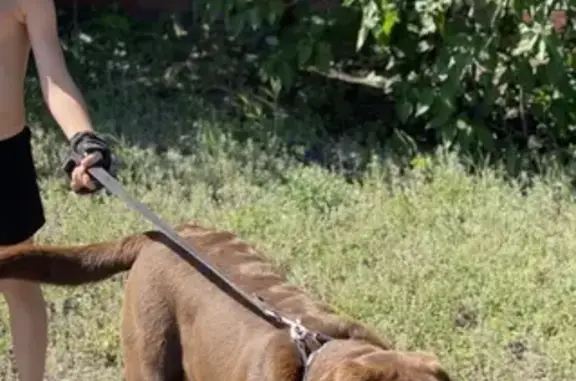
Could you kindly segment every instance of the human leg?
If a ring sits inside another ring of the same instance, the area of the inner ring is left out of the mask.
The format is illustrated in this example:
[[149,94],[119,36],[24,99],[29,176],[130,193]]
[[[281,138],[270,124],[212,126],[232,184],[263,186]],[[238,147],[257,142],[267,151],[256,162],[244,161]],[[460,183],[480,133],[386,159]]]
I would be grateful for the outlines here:
[[[31,241],[33,236],[44,224],[44,213],[36,178],[30,143],[30,131],[25,127],[18,135],[0,141],[0,220],[0,248]],[[47,347],[47,319],[46,306],[39,283],[20,280],[6,279],[0,282],[0,291],[4,294],[8,307],[16,365],[20,381],[42,381],[44,372]]]
[[3,280],[0,284],[0,290],[4,295],[8,305],[14,355],[20,381],[42,381],[44,376],[47,347],[47,319],[46,306],[39,283],[16,280]]

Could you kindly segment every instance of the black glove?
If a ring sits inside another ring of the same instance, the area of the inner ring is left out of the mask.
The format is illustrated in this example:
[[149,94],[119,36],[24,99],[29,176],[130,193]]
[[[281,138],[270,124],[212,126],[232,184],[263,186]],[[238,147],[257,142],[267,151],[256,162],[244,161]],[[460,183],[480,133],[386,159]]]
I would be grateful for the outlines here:
[[[112,164],[112,157],[110,149],[107,143],[93,132],[79,132],[74,134],[70,140],[70,149],[64,161],[63,169],[70,180],[71,178],[72,172],[84,157],[93,153],[99,153],[98,161],[91,166],[97,167],[101,167],[109,172]],[[96,189],[83,188],[76,192],[80,194],[92,193],[102,189],[102,186],[96,179],[92,178]]]

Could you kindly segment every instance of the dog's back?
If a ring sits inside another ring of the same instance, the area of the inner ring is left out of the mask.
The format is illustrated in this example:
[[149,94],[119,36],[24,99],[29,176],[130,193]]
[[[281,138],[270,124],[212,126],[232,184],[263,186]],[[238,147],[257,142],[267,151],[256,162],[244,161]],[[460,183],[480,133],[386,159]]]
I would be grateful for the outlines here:
[[[383,341],[376,334],[360,323],[348,320],[340,316],[327,304],[313,298],[302,289],[288,282],[284,274],[253,246],[240,239],[237,235],[229,232],[205,228],[195,224],[189,224],[182,228],[181,233],[198,252],[203,259],[213,266],[247,294],[258,295],[272,308],[292,319],[301,318],[303,324],[311,329],[320,331],[334,338],[363,340],[384,348],[390,348],[391,344]],[[226,295],[213,284],[202,276],[188,264],[182,261],[171,253],[171,260],[165,271],[162,278],[171,279],[183,287],[180,295],[191,294],[197,295],[198,291],[182,280],[195,278],[198,286],[202,291],[223,299],[227,305],[237,304],[230,296]],[[143,255],[141,260],[153,264],[152,256]]]
[[[270,380],[297,380],[300,361],[286,331],[279,331],[243,307],[166,246],[152,243],[142,251],[132,268],[126,286],[123,329],[125,356],[128,362],[139,352],[139,362],[151,362],[176,380],[177,374],[185,369],[192,379],[241,380],[260,372],[259,377],[274,375]],[[311,299],[305,292],[287,282],[286,278],[261,253],[231,233],[203,228],[196,225],[187,225],[180,233],[196,250],[202,258],[248,294],[257,294],[272,308],[289,318],[301,318],[304,326],[336,338],[354,338],[370,342],[383,348],[391,347],[362,325],[339,317],[328,305]],[[164,360],[164,358],[184,358],[183,368]],[[255,361],[274,368],[266,371],[254,365]],[[269,357],[270,364],[264,364]]]

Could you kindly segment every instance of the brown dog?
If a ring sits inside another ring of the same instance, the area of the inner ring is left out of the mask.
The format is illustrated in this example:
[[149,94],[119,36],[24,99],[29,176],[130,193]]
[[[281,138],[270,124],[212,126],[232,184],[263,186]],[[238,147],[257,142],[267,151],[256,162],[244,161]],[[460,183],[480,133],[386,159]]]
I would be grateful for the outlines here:
[[290,284],[253,248],[230,233],[208,229],[195,225],[184,225],[177,229],[206,261],[248,294],[257,293],[271,307],[290,319],[300,318],[308,329],[321,332],[334,338],[316,351],[312,362],[304,369],[301,358],[287,330],[275,328],[242,306],[204,277],[197,270],[175,253],[167,239],[157,231],[138,234],[117,241],[70,247],[23,245],[0,252],[0,278],[18,278],[60,285],[75,285],[103,280],[119,272],[131,269],[127,280],[123,310],[122,335],[125,380],[130,381],[295,381],[304,379],[308,381],[450,381],[449,377],[432,355],[397,351],[362,325],[339,317],[326,305],[313,300],[298,288]]

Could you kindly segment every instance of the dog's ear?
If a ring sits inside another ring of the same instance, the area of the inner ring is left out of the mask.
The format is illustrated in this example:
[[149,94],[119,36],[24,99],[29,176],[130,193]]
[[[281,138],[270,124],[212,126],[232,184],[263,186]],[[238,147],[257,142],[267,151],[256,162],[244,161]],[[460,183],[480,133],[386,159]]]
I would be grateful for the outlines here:
[[381,367],[376,367],[359,363],[355,361],[344,361],[334,367],[333,371],[323,377],[321,381],[391,381],[396,380],[398,376],[398,372],[392,364]]
[[435,380],[440,381],[452,381],[448,374],[446,370],[442,367],[438,359],[435,355],[427,353],[421,352],[414,352],[410,353],[403,353],[407,357],[411,367],[420,369],[435,377]]
[[395,381],[400,380],[421,381],[451,381],[447,372],[443,369],[435,356],[422,353],[406,353],[396,352],[386,360],[375,364],[369,364],[351,360],[339,363],[321,376],[319,380],[313,381]]

